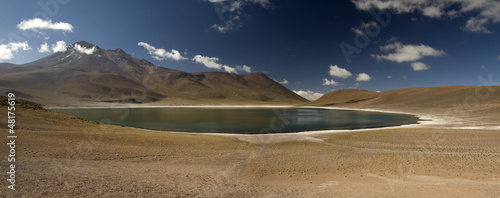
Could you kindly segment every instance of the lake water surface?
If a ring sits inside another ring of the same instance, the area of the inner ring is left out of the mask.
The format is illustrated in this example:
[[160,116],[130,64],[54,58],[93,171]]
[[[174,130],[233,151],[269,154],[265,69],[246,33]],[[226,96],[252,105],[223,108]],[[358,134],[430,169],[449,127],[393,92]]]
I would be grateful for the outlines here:
[[55,111],[98,122],[124,126],[166,131],[190,132],[203,133],[227,133],[250,134],[277,133],[284,133],[308,131],[348,129],[356,129],[394,126],[417,123],[418,118],[412,115],[380,113],[378,112],[343,110],[339,110],[315,108],[206,108],[176,107],[174,108],[139,108],[87,109],[55,109]]

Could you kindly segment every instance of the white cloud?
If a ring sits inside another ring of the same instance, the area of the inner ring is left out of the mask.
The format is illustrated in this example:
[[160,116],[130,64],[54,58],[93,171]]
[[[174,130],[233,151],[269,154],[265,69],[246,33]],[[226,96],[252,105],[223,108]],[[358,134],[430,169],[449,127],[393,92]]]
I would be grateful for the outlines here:
[[67,46],[65,41],[57,41],[56,44],[52,44],[52,51],[55,53],[60,52],[64,52],[68,49],[67,48],[66,46]]
[[93,54],[96,50],[95,46],[94,46],[91,48],[87,48],[83,47],[78,44],[76,44],[75,43],[74,48],[77,52],[82,53],[89,55]]
[[441,8],[439,7],[435,7],[429,6],[431,7],[424,7],[422,11],[424,16],[427,16],[433,18],[438,18],[442,16],[444,14]]
[[427,65],[421,62],[413,62],[415,63],[411,63],[411,67],[412,67],[414,71],[421,71],[430,69],[430,66]]
[[277,82],[284,85],[284,84],[288,84],[290,82],[288,80],[284,79],[282,80],[284,81],[275,81]]
[[497,60],[500,60],[500,54],[497,58]]
[[20,50],[27,51],[27,50],[31,50],[31,48],[26,41],[24,42],[19,42],[15,43],[13,42],[6,44],[4,44],[0,45],[0,61],[7,60],[14,58],[14,53],[16,53]]
[[14,55],[12,50],[9,46],[4,44],[5,45],[0,45],[0,61],[7,60],[14,58]]
[[209,2],[213,4],[218,15],[222,23],[223,24],[215,24],[210,26],[211,28],[223,33],[234,29],[243,25],[241,19],[242,14],[243,16],[243,11],[244,7],[248,5],[257,4],[264,8],[268,8],[270,4],[269,0],[234,0],[230,1],[222,0],[209,0]]
[[252,69],[250,66],[244,65],[242,66],[236,66],[236,69],[239,71],[244,71],[248,73],[251,73]]
[[406,1],[396,0],[351,0],[355,5],[358,10],[370,11],[374,9],[383,10],[389,9],[397,13],[414,13],[415,11],[420,12],[425,16],[432,18],[440,18],[445,17],[456,18],[459,16],[470,16],[463,28],[464,30],[474,32],[490,33],[486,26],[491,23],[500,23],[500,1],[494,0],[410,0]]
[[50,20],[45,20],[38,18],[32,18],[34,19],[25,20],[21,21],[17,26],[20,30],[33,30],[38,32],[39,31],[44,29],[61,30],[65,32],[73,32],[73,27],[71,24],[63,22],[56,22],[54,23]]
[[30,50],[32,49],[28,44],[26,41],[25,42],[9,43],[8,45],[12,50],[16,52],[20,49],[24,50],[22,51]]
[[336,65],[330,65],[330,68],[329,75],[332,76],[346,79],[347,78],[352,76],[352,74],[344,68],[341,68]]
[[207,67],[207,68],[218,69],[222,69],[223,65],[216,62],[219,61],[219,58],[215,57],[208,57],[200,55],[196,55],[192,60],[197,63],[201,64]]
[[492,33],[486,27],[486,26],[489,22],[490,21],[486,18],[481,18],[473,17],[468,20],[467,19],[466,25],[462,28],[465,30],[473,32],[477,32],[488,33],[486,34]]
[[360,75],[359,73],[356,79],[356,81],[370,81],[371,79],[371,78],[368,74],[364,73],[360,73]]
[[338,86],[339,84],[339,83],[334,81],[333,79],[329,80],[326,78],[321,79],[323,80],[323,84],[321,85],[326,86],[331,86],[329,85]]
[[223,69],[228,73],[237,73],[236,69],[232,67],[225,65],[224,64]]
[[230,6],[230,7],[229,11],[232,12],[234,12],[241,9],[243,5],[243,2],[241,1],[234,1]]
[[41,44],[40,48],[38,50],[39,53],[49,53],[50,51],[48,44],[46,42],[42,44]]
[[219,58],[215,57],[208,57],[200,55],[195,55],[192,60],[197,63],[201,64],[208,68],[217,69],[224,69],[226,72],[231,73],[237,73],[235,68],[217,63],[219,60]]
[[318,93],[311,91],[306,91],[298,90],[300,91],[293,90],[293,92],[297,94],[310,101],[313,101],[318,99],[324,95],[325,94],[319,93]]
[[379,60],[383,59],[400,63],[403,62],[407,62],[416,61],[421,59],[426,56],[441,56],[447,54],[442,50],[437,50],[432,48],[432,47],[421,44],[419,45],[410,45],[412,44],[405,45],[399,42],[394,42],[380,47],[381,51],[388,52],[393,52],[385,55],[376,55],[372,54],[371,56]]
[[390,76],[387,76],[387,78],[392,79],[394,77]]
[[165,60],[166,59],[170,59],[178,61],[181,60],[187,60],[188,58],[182,56],[179,51],[173,49],[172,48],[170,52],[165,50],[166,49],[160,48],[158,49],[153,46],[152,46],[147,43],[143,42],[139,42],[138,45],[144,47],[147,51],[148,49],[148,54],[152,55],[153,58],[159,61]]
[[351,28],[351,29],[355,34],[360,35],[364,35],[366,31],[375,28],[377,28],[378,24],[374,21],[370,21],[372,22],[364,23],[366,22],[361,22],[361,25],[356,27]]

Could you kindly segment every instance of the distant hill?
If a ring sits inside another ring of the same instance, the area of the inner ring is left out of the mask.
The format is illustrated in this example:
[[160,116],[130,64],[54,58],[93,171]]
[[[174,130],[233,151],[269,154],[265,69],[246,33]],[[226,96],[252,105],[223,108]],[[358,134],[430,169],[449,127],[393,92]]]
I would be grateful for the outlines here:
[[[210,72],[190,73],[156,66],[147,60],[135,58],[121,49],[110,50],[102,49],[98,46],[83,41],[68,46],[67,51],[55,53],[46,57],[30,63],[19,65],[4,63],[0,65],[0,93],[14,92],[20,97],[47,106],[75,106],[91,104],[96,102],[117,103],[189,104],[226,104],[230,103],[261,104],[299,104],[309,102],[270,78],[262,72],[241,75],[218,72]],[[88,50],[82,52],[82,48]]]
[[483,121],[499,123],[498,120],[491,120],[491,118],[500,118],[500,86],[488,86],[484,87],[472,86],[443,86],[441,87],[433,87],[413,88],[399,89],[382,92],[372,92],[364,90],[341,90],[328,93],[319,99],[308,104],[322,106],[330,106],[354,108],[367,109],[373,109],[397,111],[421,114],[428,114],[458,118],[476,121],[479,123]]
[[310,103],[312,105],[328,105],[345,104],[354,103],[366,100],[371,99],[378,96],[378,94],[379,93],[370,91],[358,89],[341,89],[343,90],[339,90],[327,93],[320,98]]

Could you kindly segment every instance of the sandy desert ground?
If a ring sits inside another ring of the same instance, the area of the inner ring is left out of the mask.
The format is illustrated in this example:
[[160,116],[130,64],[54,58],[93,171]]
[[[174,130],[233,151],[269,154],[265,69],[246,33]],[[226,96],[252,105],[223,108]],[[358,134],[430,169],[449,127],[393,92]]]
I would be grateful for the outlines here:
[[[226,136],[160,132],[114,126],[87,121],[24,104],[17,108],[17,119],[18,125],[16,191],[8,190],[5,173],[0,192],[0,197],[244,197],[500,197],[500,133],[498,129],[464,129],[439,126],[415,126],[327,133],[294,134],[290,135]],[[6,139],[2,137],[4,145],[1,149],[2,156],[0,166],[5,172],[8,168]],[[0,112],[1,125],[6,126],[6,107],[2,106]]]

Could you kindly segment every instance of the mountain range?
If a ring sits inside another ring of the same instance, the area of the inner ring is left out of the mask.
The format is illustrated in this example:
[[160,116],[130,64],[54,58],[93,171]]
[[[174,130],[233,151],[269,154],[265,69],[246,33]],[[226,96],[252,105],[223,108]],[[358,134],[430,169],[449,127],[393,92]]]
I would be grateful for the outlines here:
[[138,59],[118,48],[114,50],[102,49],[96,45],[81,41],[68,46],[66,51],[58,52],[33,62],[19,65],[7,63],[0,63],[0,93],[14,92],[21,98],[47,106],[76,106],[100,103],[131,103],[172,104],[299,104],[309,102],[309,101],[296,94],[261,72],[257,72],[246,74],[239,74],[216,72],[207,72],[189,73],[163,67],[159,67],[144,59]]

